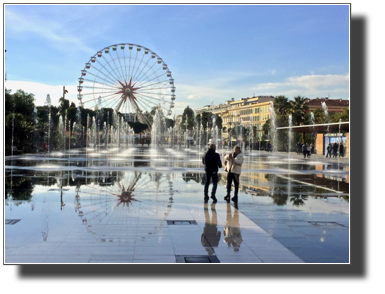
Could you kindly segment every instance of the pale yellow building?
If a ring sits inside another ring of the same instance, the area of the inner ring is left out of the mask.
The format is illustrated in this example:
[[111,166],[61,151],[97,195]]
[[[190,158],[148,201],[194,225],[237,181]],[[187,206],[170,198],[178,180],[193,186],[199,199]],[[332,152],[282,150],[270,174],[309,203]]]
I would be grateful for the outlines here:
[[270,106],[270,102],[274,101],[274,96],[255,96],[250,98],[249,97],[238,100],[232,99],[227,101],[223,104],[215,105],[209,105],[195,110],[196,114],[199,114],[203,112],[210,112],[219,115],[222,119],[222,124],[224,128],[223,136],[226,140],[228,137],[228,129],[240,124],[241,124],[245,127],[249,127],[251,123],[253,127],[256,126],[257,132],[256,137],[262,137],[262,128],[265,122],[271,117]]

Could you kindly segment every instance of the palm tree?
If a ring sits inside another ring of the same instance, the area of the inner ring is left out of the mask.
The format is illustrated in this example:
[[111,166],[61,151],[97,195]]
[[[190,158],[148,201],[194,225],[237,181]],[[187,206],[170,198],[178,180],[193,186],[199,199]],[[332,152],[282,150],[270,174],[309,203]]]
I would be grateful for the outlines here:
[[300,125],[304,123],[305,117],[305,111],[309,109],[307,103],[306,97],[296,96],[293,101],[290,101],[290,111],[292,115],[293,126],[294,125]]
[[287,97],[281,95],[274,98],[274,109],[276,114],[281,116],[285,117],[288,115],[290,108],[290,104]]

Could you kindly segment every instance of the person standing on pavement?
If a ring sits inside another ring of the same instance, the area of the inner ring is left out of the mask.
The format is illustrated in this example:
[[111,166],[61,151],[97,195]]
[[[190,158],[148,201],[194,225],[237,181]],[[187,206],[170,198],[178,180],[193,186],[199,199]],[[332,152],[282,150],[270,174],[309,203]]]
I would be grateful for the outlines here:
[[336,142],[333,144],[333,158],[337,158],[337,156],[338,146]]
[[216,194],[218,179],[218,169],[223,167],[222,166],[222,165],[219,154],[215,152],[216,148],[216,144],[211,144],[210,147],[202,158],[202,163],[205,165],[206,181],[204,189],[204,202],[207,203],[209,199],[208,192],[210,181],[211,179],[213,184],[211,195],[211,199],[213,200],[213,204],[217,202],[217,199],[215,195]]
[[302,147],[300,142],[298,142],[297,145],[297,154],[298,156],[301,152],[301,147]]
[[344,151],[344,147],[342,143],[339,143],[339,157],[343,157]]
[[306,143],[303,143],[302,148],[302,152],[304,156],[304,158],[306,158],[307,148],[306,147]]
[[234,182],[235,189],[234,192],[234,196],[231,200],[235,203],[239,202],[238,201],[239,179],[241,172],[241,167],[243,163],[244,159],[243,155],[241,154],[241,150],[239,146],[235,146],[234,149],[234,153],[225,156],[225,160],[227,161],[227,169],[228,173],[227,178],[227,195],[223,199],[230,203],[230,198],[232,182]]
[[330,159],[332,155],[331,154],[332,150],[332,146],[330,142],[329,145],[327,147],[327,153],[326,157],[327,159],[329,155]]

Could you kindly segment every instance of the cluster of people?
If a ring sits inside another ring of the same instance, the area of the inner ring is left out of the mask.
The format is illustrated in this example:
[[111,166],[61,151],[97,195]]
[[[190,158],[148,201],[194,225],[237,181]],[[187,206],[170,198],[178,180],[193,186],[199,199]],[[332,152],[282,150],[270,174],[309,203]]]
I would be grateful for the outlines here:
[[[202,158],[202,163],[205,165],[206,181],[204,189],[204,202],[207,203],[209,199],[209,185],[211,180],[213,185],[210,198],[213,200],[213,203],[217,203],[216,193],[218,181],[218,174],[219,168],[222,168],[222,163],[219,154],[215,152],[216,148],[216,144],[211,144],[209,148]],[[234,191],[234,195],[231,199],[234,203],[238,203],[239,178],[241,173],[241,167],[243,163],[244,159],[239,146],[235,146],[233,151],[233,153],[228,154],[224,157],[225,163],[225,171],[227,171],[227,193],[224,198],[229,204],[231,195],[231,188],[233,182],[235,187]]]
[[301,144],[303,143],[298,142],[297,145],[297,154],[303,154],[304,158],[310,158],[311,154],[314,153],[314,147],[312,143],[310,145],[306,143]]
[[331,142],[327,147],[327,151],[326,158],[330,157],[331,159],[332,157],[333,154],[333,158],[342,157],[343,157],[344,153],[344,147],[342,143],[341,142],[339,143],[335,142],[332,144]]

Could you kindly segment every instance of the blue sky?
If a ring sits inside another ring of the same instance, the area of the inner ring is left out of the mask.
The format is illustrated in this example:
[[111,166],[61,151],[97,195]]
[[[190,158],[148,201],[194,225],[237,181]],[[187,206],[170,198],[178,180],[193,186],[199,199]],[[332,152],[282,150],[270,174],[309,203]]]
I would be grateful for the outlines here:
[[195,109],[212,103],[218,104],[233,98],[238,99],[255,95],[284,95],[291,99],[298,95],[310,98],[323,97],[349,99],[349,31],[350,9],[348,5],[5,5],[4,36],[6,53],[5,68],[8,80],[4,86],[13,91],[21,89],[35,94],[36,105],[43,105],[47,94],[51,96],[52,104],[57,105],[64,84],[69,91],[67,98],[76,103],[76,86],[85,63],[98,51],[110,45],[121,43],[134,43],[148,48],[162,57],[172,72],[176,87],[175,114],[180,114],[187,105]]

